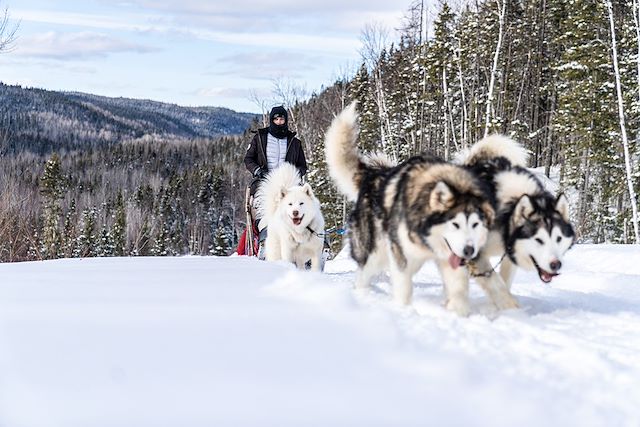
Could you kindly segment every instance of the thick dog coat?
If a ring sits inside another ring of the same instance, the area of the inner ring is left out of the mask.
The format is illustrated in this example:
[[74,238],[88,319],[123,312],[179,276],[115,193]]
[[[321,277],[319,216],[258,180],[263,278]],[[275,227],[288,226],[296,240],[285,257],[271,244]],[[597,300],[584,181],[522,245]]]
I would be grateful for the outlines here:
[[300,186],[301,180],[297,168],[289,163],[285,163],[270,173],[258,189],[256,196],[256,207],[259,215],[266,223],[268,232],[265,243],[266,257],[267,261],[283,260],[295,263],[297,267],[303,269],[307,261],[311,259],[311,270],[320,271],[323,246],[324,222],[319,203],[308,183]]
[[[412,277],[429,258],[435,260],[442,276],[447,297],[446,307],[462,315],[469,314],[468,290],[469,274],[465,265],[476,257],[486,242],[489,229],[495,214],[488,195],[488,190],[476,176],[464,168],[432,157],[422,156],[414,157],[396,166],[383,156],[367,157],[360,155],[356,147],[358,133],[356,107],[353,103],[335,118],[325,137],[325,152],[330,173],[339,190],[356,204],[349,221],[350,253],[359,265],[356,288],[368,287],[375,274],[387,270],[390,274],[395,299],[402,304],[410,303],[412,295]],[[484,289],[492,301],[501,309],[514,307],[518,304],[501,282],[488,282]]]

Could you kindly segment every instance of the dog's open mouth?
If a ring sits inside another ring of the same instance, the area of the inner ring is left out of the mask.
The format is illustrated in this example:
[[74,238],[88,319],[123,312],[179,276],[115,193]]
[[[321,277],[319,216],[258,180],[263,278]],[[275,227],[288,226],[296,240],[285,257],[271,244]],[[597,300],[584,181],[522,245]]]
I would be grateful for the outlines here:
[[302,216],[298,217],[293,217],[292,220],[293,224],[297,226],[298,225],[300,225],[304,216],[303,214]]
[[466,259],[460,257],[453,253],[452,252],[448,259],[450,266],[454,269],[461,267],[466,265]]
[[530,256],[536,268],[539,275],[540,280],[544,282],[545,283],[550,283],[554,277],[559,275],[559,273],[551,273],[541,268],[533,257],[534,256]]
[[449,264],[453,270],[454,269],[466,265],[467,260],[456,255],[454,251],[452,250],[450,245],[446,239],[444,239],[451,253],[451,254],[448,259]]

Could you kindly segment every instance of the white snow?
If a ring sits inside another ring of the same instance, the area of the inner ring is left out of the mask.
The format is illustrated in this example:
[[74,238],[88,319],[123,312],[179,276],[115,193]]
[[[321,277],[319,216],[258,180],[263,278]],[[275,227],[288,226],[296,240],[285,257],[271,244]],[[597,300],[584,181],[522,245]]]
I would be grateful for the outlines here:
[[412,307],[399,307],[390,302],[388,281],[384,276],[373,290],[357,294],[352,289],[355,264],[344,255],[328,263],[324,275],[298,271],[287,265],[240,257],[122,258],[64,260],[0,265],[0,426],[4,427],[323,426],[640,426],[640,246],[577,245],[567,254],[563,274],[544,286],[534,273],[518,272],[513,289],[523,308],[496,314],[476,284],[472,285],[472,316],[462,319],[444,309],[441,282],[434,267],[428,263],[415,277],[416,291]]

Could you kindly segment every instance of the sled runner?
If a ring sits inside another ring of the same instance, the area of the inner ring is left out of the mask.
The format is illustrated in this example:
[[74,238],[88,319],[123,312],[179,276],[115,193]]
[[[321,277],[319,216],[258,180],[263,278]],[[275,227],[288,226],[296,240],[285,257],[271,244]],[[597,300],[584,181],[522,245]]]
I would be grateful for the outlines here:
[[253,208],[252,204],[253,200],[253,196],[250,193],[251,187],[250,185],[246,187],[245,200],[246,226],[240,238],[237,250],[238,255],[257,256],[258,254],[258,231],[256,227],[252,210]]

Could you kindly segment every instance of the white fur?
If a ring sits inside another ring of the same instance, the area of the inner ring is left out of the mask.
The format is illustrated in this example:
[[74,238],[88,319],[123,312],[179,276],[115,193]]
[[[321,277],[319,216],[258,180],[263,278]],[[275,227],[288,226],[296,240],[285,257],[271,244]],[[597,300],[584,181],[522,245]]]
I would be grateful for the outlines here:
[[506,158],[510,161],[512,165],[526,167],[528,160],[528,154],[524,147],[507,136],[498,134],[494,134],[486,137],[476,143],[466,152],[461,153],[460,155],[465,157],[465,163],[469,164],[481,151],[486,156],[488,152],[495,157],[501,156]]
[[[294,263],[303,270],[306,261],[311,260],[311,270],[320,271],[324,238],[317,233],[324,234],[324,220],[322,215],[319,201],[315,196],[309,184],[299,185],[300,179],[297,168],[289,163],[285,163],[269,174],[257,191],[257,203],[258,211],[266,222],[268,228],[265,246],[267,261],[283,260]],[[299,223],[295,224],[294,219],[299,219]],[[317,234],[313,234],[308,228],[312,229]]]
[[338,115],[333,121],[330,127],[325,134],[325,154],[330,174],[340,191],[352,201],[356,201],[358,194],[358,188],[355,183],[353,178],[359,167],[359,152],[356,146],[356,141],[359,133],[358,124],[358,115],[356,111],[356,104],[354,101]]
[[496,196],[499,205],[497,210],[499,210],[507,203],[518,199],[524,194],[536,194],[540,191],[539,186],[535,179],[529,175],[509,171],[498,173],[495,180],[497,191]]

